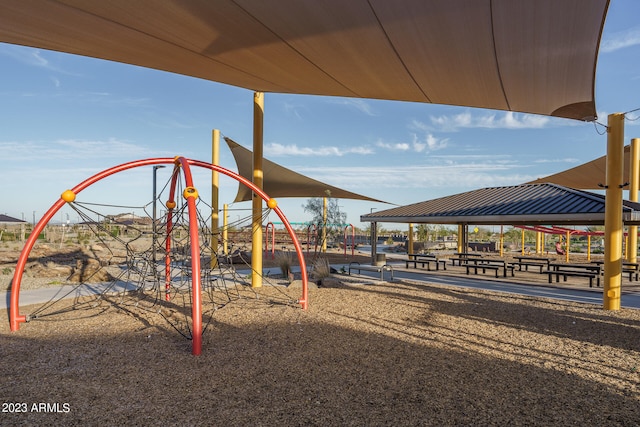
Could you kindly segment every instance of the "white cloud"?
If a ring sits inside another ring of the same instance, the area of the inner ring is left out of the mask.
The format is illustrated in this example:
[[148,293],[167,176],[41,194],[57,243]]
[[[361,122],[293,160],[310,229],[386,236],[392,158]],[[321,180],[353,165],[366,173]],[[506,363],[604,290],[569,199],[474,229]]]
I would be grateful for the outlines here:
[[331,103],[345,106],[356,110],[369,116],[376,116],[375,112],[369,103],[362,99],[350,98],[329,98]]
[[[0,44],[0,54],[10,57],[19,62],[36,67],[43,68],[52,71],[69,75],[75,75],[62,69],[57,65],[53,63],[43,55],[39,49],[21,46],[6,44]],[[51,56],[56,55],[55,53],[47,53]]]
[[43,160],[54,161],[77,159],[89,160],[94,159],[110,159],[123,158],[128,159],[145,157],[151,155],[158,156],[157,152],[141,145],[137,145],[115,139],[101,141],[63,139],[49,142],[36,142],[32,141],[24,142],[0,142],[0,149],[7,158],[22,162],[39,161]]
[[442,149],[447,147],[449,140],[448,138],[443,139],[439,139],[435,137],[431,134],[426,135],[426,144],[430,151],[433,151]]
[[423,139],[420,139],[418,135],[413,134],[411,143],[400,142],[396,143],[390,143],[379,140],[375,145],[380,148],[391,151],[422,153],[426,151],[436,151],[447,147],[449,140],[448,138],[442,139],[436,138],[434,135],[430,134],[425,135]]
[[430,130],[435,129],[446,132],[454,132],[463,129],[475,128],[494,129],[537,129],[546,127],[551,121],[549,117],[535,115],[510,112],[498,113],[488,113],[481,115],[473,115],[469,112],[465,112],[453,115],[430,116],[431,126],[415,120],[412,124],[415,129]]
[[[411,194],[414,201],[428,200],[434,192],[451,194],[478,188],[521,184],[538,178],[538,176],[521,173],[524,166],[508,161],[494,161],[486,159],[482,162],[468,161],[457,161],[441,162],[439,158],[434,164],[420,165],[408,165],[401,168],[381,166],[357,167],[329,167],[305,168],[297,171],[303,174],[327,183],[394,203],[403,201],[388,199],[402,195]],[[375,183],[376,193],[371,195],[372,183]]]
[[607,35],[603,40],[600,46],[600,52],[607,53],[633,46],[640,45],[640,27],[635,27],[625,30]]
[[535,163],[541,163],[539,164],[548,163],[576,163],[580,161],[576,158],[565,158],[561,159],[540,159],[535,161]]
[[337,156],[339,157],[348,154],[358,154],[363,155],[368,154],[372,154],[374,150],[361,146],[349,147],[345,149],[343,148],[333,146],[311,147],[299,147],[295,144],[285,145],[277,143],[271,143],[264,146],[264,154],[268,156]]
[[410,150],[410,145],[407,143],[388,143],[383,141],[379,141],[375,143],[377,147],[382,148],[388,150],[405,152]]

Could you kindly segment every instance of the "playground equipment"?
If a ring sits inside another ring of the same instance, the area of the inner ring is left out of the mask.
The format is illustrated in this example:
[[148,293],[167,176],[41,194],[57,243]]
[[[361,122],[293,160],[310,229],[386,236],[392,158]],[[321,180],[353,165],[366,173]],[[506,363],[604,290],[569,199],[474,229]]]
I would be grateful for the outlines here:
[[[233,275],[233,271],[213,271],[202,264],[203,251],[210,251],[210,257],[218,257],[218,248],[207,247],[212,232],[206,226],[207,219],[199,213],[198,203],[202,202],[194,185],[191,167],[197,167],[209,169],[235,179],[247,187],[266,202],[267,208],[277,214],[291,237],[299,261],[303,295],[295,302],[304,310],[308,307],[307,272],[302,249],[294,231],[275,200],[240,175],[217,165],[181,157],[170,158],[156,158],[134,161],[110,168],[87,179],[71,189],[63,192],[61,196],[44,215],[32,231],[18,259],[11,289],[10,310],[10,329],[17,332],[20,324],[38,318],[38,314],[20,315],[20,287],[27,260],[38,238],[46,226],[65,203],[81,214],[83,205],[75,199],[82,191],[101,180],[123,171],[139,167],[168,164],[173,166],[166,206],[167,210],[163,227],[158,228],[164,231],[164,268],[159,269],[155,259],[156,246],[145,252],[136,249],[134,242],[139,241],[140,233],[128,240],[114,236],[112,242],[121,243],[127,251],[122,271],[112,283],[106,284],[100,293],[101,297],[120,288],[123,295],[133,290],[142,295],[155,295],[151,305],[160,305],[160,301],[170,302],[176,292],[191,305],[191,322],[187,326],[192,342],[192,355],[201,354],[203,326],[202,321],[203,315],[202,310],[203,280],[207,283],[207,293],[212,295],[229,274]],[[98,234],[109,235],[108,230],[98,221],[87,221],[88,226]],[[164,298],[159,297],[158,275],[164,276]],[[229,288],[224,285],[227,301],[230,297]],[[214,303],[214,310],[226,303]],[[81,283],[68,293],[74,292],[85,283]],[[184,185],[180,198],[178,189]],[[157,227],[154,221],[153,230]]]

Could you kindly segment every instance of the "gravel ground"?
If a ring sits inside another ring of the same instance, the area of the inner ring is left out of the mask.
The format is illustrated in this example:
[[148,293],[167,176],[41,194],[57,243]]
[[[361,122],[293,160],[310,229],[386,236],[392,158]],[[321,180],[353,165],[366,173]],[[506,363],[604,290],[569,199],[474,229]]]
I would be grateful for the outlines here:
[[[203,353],[198,357],[190,355],[191,343],[176,332],[157,314],[105,305],[96,308],[70,311],[61,315],[21,325],[20,331],[11,333],[4,321],[0,327],[3,410],[11,410],[10,403],[24,404],[25,413],[1,413],[0,425],[227,425],[231,426],[264,425],[364,426],[381,425],[613,425],[640,426],[640,310],[603,311],[600,307],[406,282],[348,283],[311,290],[311,307],[306,311],[269,301],[281,293],[268,286],[217,311],[203,338]],[[39,403],[49,403],[48,411],[37,412]]]
[[[8,322],[0,322],[0,364],[2,406],[0,425],[176,425],[276,426],[483,425],[640,426],[640,310],[603,311],[601,307],[405,281],[385,282],[337,275],[329,284],[310,291],[310,308],[306,311],[284,303],[283,291],[297,299],[300,290],[266,286],[257,291],[244,287],[233,302],[214,312],[204,333],[202,355],[191,356],[191,342],[179,334],[158,312],[104,300],[100,306],[63,310],[61,314],[22,324],[18,332],[9,332]],[[162,311],[180,314],[185,308],[165,306]]]

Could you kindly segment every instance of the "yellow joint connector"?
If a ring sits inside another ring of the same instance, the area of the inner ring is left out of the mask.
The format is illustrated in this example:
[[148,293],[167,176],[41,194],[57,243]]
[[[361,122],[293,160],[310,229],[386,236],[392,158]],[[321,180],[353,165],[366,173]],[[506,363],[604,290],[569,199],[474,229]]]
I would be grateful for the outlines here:
[[271,198],[267,201],[267,206],[271,209],[275,209],[275,208],[277,205],[277,201],[275,199]]
[[174,159],[174,164],[179,167],[181,167],[181,165],[180,160],[179,160],[181,156],[175,156]]
[[74,202],[76,197],[76,195],[73,191],[69,190],[65,190],[61,195],[61,197],[65,202],[70,203]]
[[166,202],[166,207],[171,210],[172,208],[173,210],[176,206],[176,202],[171,200],[170,200]]
[[186,200],[187,199],[190,197],[197,198],[198,196],[198,192],[195,188],[190,186],[191,187],[186,187],[183,192],[183,196]]

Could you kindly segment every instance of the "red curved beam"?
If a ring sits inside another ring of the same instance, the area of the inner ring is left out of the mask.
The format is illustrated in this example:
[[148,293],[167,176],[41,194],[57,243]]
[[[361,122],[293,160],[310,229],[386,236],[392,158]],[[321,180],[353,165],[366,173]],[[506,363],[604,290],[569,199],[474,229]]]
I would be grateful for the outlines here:
[[[206,168],[223,174],[235,179],[248,187],[257,195],[267,202],[270,200],[269,196],[250,181],[234,172],[220,166],[199,161],[182,158],[151,158],[126,163],[110,168],[91,177],[69,190],[75,196],[89,186],[111,175],[133,168],[161,164],[180,164],[184,169],[190,165]],[[19,294],[22,277],[28,257],[38,237],[48,223],[67,201],[61,196],[42,217],[35,227],[27,240],[19,257],[12,282],[10,301],[10,331],[18,331],[20,323],[27,321],[26,315],[19,315]],[[303,309],[308,309],[308,281],[305,261],[301,246],[293,229],[281,209],[276,205],[272,209],[282,221],[293,240],[294,246],[299,260],[303,285],[302,298],[298,301]],[[189,217],[190,223],[195,222],[195,201],[193,197],[188,198]],[[199,244],[191,246],[197,248],[197,257],[192,256],[192,262],[197,263],[199,269],[200,260],[199,253]],[[177,177],[174,168],[174,175],[172,182],[171,198],[175,197],[174,193]],[[199,274],[192,277],[198,277],[198,283],[200,279]],[[193,179],[188,171],[189,180]],[[195,230],[197,243],[197,226]],[[170,250],[170,243],[168,240],[167,245]],[[194,340],[197,335],[194,329]],[[201,298],[198,292],[197,299]]]

